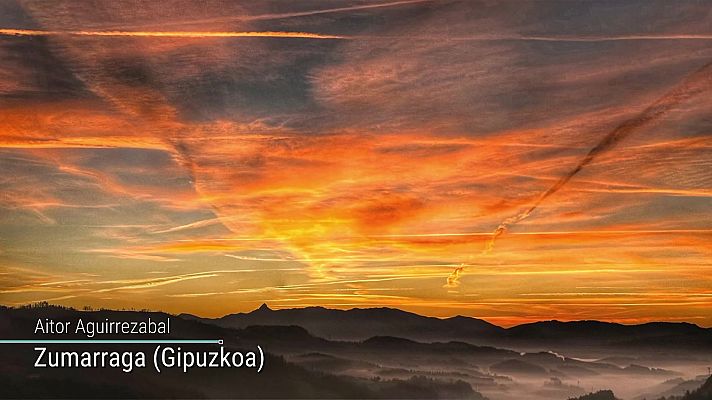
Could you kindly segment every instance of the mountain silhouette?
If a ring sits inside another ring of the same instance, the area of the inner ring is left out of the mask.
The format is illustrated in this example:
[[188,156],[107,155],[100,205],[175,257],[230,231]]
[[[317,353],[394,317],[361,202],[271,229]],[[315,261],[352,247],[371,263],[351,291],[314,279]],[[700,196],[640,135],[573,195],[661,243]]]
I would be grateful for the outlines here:
[[444,319],[424,316],[392,308],[356,308],[348,310],[340,310],[315,307],[273,310],[265,304],[250,313],[231,314],[217,319],[208,319],[185,315],[180,315],[187,318],[193,317],[225,327],[242,328],[252,325],[300,325],[316,336],[332,339],[349,340],[363,340],[373,336],[389,336],[431,341],[470,339],[474,337],[488,337],[504,332],[503,328],[479,319],[458,316]]
[[[55,306],[15,308],[0,307],[0,337],[23,339],[31,337],[38,319],[101,321],[163,320],[171,317],[171,338],[191,339],[222,338],[229,349],[253,349],[260,344],[266,353],[266,369],[260,374],[220,369],[195,370],[187,374],[172,370],[158,375],[144,368],[128,374],[112,369],[32,369],[32,345],[4,346],[0,371],[0,386],[7,397],[23,398],[76,397],[109,398],[202,398],[467,398],[476,399],[489,398],[543,400],[568,398],[586,393],[585,388],[608,388],[627,398],[653,393],[656,400],[665,391],[686,382],[691,377],[673,369],[675,365],[698,369],[708,353],[702,350],[684,355],[685,343],[660,346],[671,358],[651,357],[647,349],[631,346],[627,355],[623,355],[625,346],[602,351],[600,357],[590,358],[553,350],[558,343],[574,343],[584,350],[593,345],[689,336],[704,340],[709,330],[689,324],[661,324],[623,325],[591,321],[569,322],[547,321],[505,329],[474,318],[462,317],[438,319],[388,308],[340,310],[313,307],[305,309],[273,310],[264,304],[254,311],[211,320],[184,314],[179,316],[147,311],[81,311]],[[344,331],[344,325],[353,330],[345,339],[335,335]],[[525,346],[542,346],[543,350],[523,351]],[[104,345],[108,349],[125,350],[122,346]],[[323,337],[315,332],[332,332],[332,337]],[[83,336],[70,334],[63,337],[74,339]],[[586,341],[587,328],[592,340]],[[492,345],[496,342],[516,345]],[[114,335],[101,338],[122,338]],[[604,397],[608,393],[593,393]],[[238,326],[227,326],[226,321]],[[661,367],[673,365],[670,370]]]
[[584,341],[588,343],[594,342],[622,345],[636,345],[653,344],[657,346],[678,343],[682,339],[688,344],[703,345],[707,347],[712,346],[712,330],[708,328],[702,328],[694,324],[681,322],[655,322],[633,325],[597,321],[586,320],[569,322],[551,321],[545,321],[519,325],[507,329],[507,338],[512,339],[519,339],[560,342],[565,341],[574,343]]
[[658,349],[667,348],[695,351],[702,349],[712,349],[712,330],[689,323],[656,322],[634,325],[585,320],[581,321],[564,322],[553,320],[525,324],[504,328],[480,319],[462,316],[447,318],[428,317],[392,308],[355,308],[347,310],[330,309],[322,307],[312,307],[274,310],[264,304],[253,312],[230,314],[216,319],[202,318],[186,314],[180,316],[231,328],[242,328],[254,325],[299,325],[312,334],[322,338],[340,340],[364,340],[376,336],[389,336],[421,341],[460,341],[477,344],[529,349],[542,348],[551,349],[575,346],[596,347],[612,347],[626,349],[642,347]]
[[[159,374],[151,368],[137,368],[128,374],[116,368],[33,368],[36,352],[33,344],[13,344],[2,347],[0,370],[0,398],[249,398],[358,398],[371,399],[394,398],[462,398],[482,400],[482,396],[463,380],[444,380],[412,375],[402,378],[370,380],[307,369],[268,352],[265,356],[265,368],[261,373],[251,370],[239,370],[220,368],[194,369],[186,373],[174,368],[165,369]],[[240,330],[219,327],[158,312],[114,311],[110,310],[82,311],[56,306],[13,308],[0,306],[0,336],[4,339],[31,339],[38,320],[71,321],[100,322],[108,319],[114,321],[144,321],[149,317],[155,320],[171,319],[171,339],[186,339],[223,338],[229,351],[253,348],[253,340],[266,345],[266,350],[271,349],[270,343],[293,343],[296,349],[307,343],[322,347],[326,340],[312,336],[304,329],[296,326],[278,327],[250,327]],[[121,345],[101,344],[52,344],[52,350],[97,351],[141,351],[150,355],[155,346],[140,344]],[[83,335],[72,332],[59,337],[63,339],[87,339]],[[100,339],[126,339],[125,335],[108,335]],[[132,335],[129,339],[157,338],[151,335]],[[195,346],[183,344],[184,348]]]

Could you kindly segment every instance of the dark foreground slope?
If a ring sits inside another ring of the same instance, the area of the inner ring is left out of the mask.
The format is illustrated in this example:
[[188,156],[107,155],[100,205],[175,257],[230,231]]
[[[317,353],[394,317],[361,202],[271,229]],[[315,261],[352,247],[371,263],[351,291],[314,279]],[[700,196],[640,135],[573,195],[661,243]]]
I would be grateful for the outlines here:
[[691,392],[684,395],[680,400],[712,400],[712,376],[710,376],[701,387]]
[[[482,399],[467,383],[461,381],[421,378],[372,380],[333,375],[306,369],[288,362],[279,356],[266,355],[264,370],[259,374],[253,369],[193,369],[186,373],[176,369],[164,370],[159,374],[151,368],[138,368],[127,374],[118,368],[34,368],[33,364],[37,353],[30,345],[3,345],[0,363],[0,397],[7,398],[465,398]],[[80,317],[85,321],[102,321],[107,318],[116,321],[146,320],[149,316],[154,320],[164,320],[169,316],[161,313],[105,311],[84,312],[56,307],[13,309],[2,307],[0,311],[0,338],[37,339],[33,332],[38,319],[50,318],[56,320],[75,321]],[[222,338],[229,349],[237,350],[241,344],[236,331],[171,316],[171,338],[191,339]],[[154,345],[83,345],[52,345],[52,350],[94,351],[99,350],[113,351],[142,350],[151,355]],[[79,339],[83,337],[72,335],[54,336],[42,339]],[[205,350],[205,345],[182,345],[185,349]],[[125,337],[110,336],[101,338],[137,339],[137,336]]]
[[[662,397],[656,400],[712,400],[712,375],[702,384],[702,386],[681,396],[676,396]],[[597,392],[587,394],[576,398],[572,398],[568,400],[619,400],[611,390],[602,390]]]
[[568,399],[571,400],[620,400],[615,397],[613,392],[609,390],[602,390],[597,392],[591,393],[578,397],[574,399]]

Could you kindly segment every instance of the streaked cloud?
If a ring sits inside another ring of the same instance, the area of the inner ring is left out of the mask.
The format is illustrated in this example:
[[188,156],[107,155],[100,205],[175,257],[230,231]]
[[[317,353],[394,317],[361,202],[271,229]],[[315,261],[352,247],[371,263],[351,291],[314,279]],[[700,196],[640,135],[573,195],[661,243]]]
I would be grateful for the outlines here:
[[246,3],[211,1],[200,6],[168,1],[121,7],[100,1],[92,9],[69,2],[29,0],[8,3],[0,17],[0,56],[6,61],[0,76],[0,192],[0,292],[8,305],[43,300],[78,306],[143,307],[210,315],[246,310],[264,302],[276,307],[319,305],[339,307],[392,306],[438,316],[468,314],[507,324],[543,319],[607,319],[620,321],[685,320],[709,325],[712,257],[710,95],[683,96],[618,142],[615,151],[601,152],[498,241],[491,254],[481,254],[492,232],[504,219],[528,209],[615,127],[644,114],[646,108],[712,59],[712,22],[696,1],[677,2],[674,16],[664,2],[591,3],[557,2],[376,1],[303,3]]

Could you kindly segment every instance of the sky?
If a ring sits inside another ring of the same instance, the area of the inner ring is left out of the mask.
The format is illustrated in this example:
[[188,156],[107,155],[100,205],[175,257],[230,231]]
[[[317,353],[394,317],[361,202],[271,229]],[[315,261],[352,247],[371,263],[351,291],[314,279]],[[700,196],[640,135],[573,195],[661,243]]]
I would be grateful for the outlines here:
[[284,1],[96,1],[91,4],[69,1],[0,1],[0,303],[13,306],[41,300],[71,306],[150,309],[214,316],[254,309],[264,302],[271,307],[395,307],[432,316],[468,315],[505,326],[539,320],[686,321],[712,327],[712,32],[712,10],[705,1]]

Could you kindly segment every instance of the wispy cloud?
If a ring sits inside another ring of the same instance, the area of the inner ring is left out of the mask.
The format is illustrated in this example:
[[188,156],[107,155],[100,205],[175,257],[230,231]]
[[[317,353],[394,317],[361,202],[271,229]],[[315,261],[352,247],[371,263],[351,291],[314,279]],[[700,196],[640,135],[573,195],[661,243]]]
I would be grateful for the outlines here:
[[[660,96],[711,59],[709,23],[698,2],[682,2],[674,16],[663,2],[649,2],[643,15],[635,8],[593,2],[582,14],[570,2],[500,3],[415,1],[363,2],[330,6],[219,2],[199,6],[165,1],[117,8],[100,1],[91,9],[71,2],[19,2],[0,17],[0,97],[4,106],[0,121],[0,264],[0,290],[9,304],[50,298],[63,304],[132,307],[155,303],[170,311],[217,315],[269,301],[279,307],[307,305],[353,306],[390,305],[435,315],[470,314],[506,323],[543,318],[612,318],[622,321],[698,319],[710,303],[709,290],[711,168],[709,118],[708,74],[660,101]],[[485,247],[494,226],[534,205],[537,211],[514,226],[493,254],[471,257]],[[617,151],[606,151],[612,131]]]

